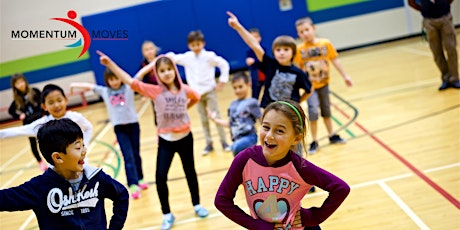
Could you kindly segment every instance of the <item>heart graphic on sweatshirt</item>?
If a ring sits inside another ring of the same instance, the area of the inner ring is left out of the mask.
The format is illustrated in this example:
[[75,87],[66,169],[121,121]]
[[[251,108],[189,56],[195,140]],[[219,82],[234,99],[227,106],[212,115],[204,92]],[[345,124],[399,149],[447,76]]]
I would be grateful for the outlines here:
[[289,205],[286,199],[282,198],[277,199],[276,194],[271,194],[265,201],[261,200],[256,200],[254,203],[254,209],[257,215],[257,216],[266,221],[273,223],[282,223],[285,218],[289,212]]

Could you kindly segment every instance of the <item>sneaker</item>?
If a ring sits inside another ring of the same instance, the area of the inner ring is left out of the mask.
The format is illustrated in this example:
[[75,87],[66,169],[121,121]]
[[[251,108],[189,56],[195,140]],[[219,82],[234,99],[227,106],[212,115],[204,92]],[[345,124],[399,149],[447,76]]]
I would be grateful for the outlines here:
[[130,186],[129,189],[131,193],[131,195],[130,195],[132,199],[139,199],[141,195],[140,192],[139,188],[138,186],[133,184],[133,185]]
[[136,191],[131,193],[131,198],[135,200],[140,198],[141,196],[140,191]]
[[313,154],[316,153],[317,149],[319,146],[317,141],[313,141],[310,145],[310,148],[308,152],[309,154]]
[[450,86],[449,82],[445,81],[444,80],[439,88],[439,92],[440,91],[450,88]]
[[164,216],[161,226],[161,230],[167,230],[171,229],[173,224],[174,224],[175,219],[174,214],[173,216],[171,213],[170,218],[168,218]]
[[225,142],[223,142],[222,145],[223,150],[226,152],[230,152],[231,150],[230,146]]
[[213,147],[212,144],[208,144],[202,152],[202,155],[206,155],[213,151]]
[[339,135],[335,134],[333,136],[329,137],[329,140],[331,144],[344,143],[346,142],[346,140],[341,138]]
[[48,164],[44,161],[42,160],[38,162],[39,166],[39,169],[43,172],[47,170],[48,168]]
[[144,190],[148,189],[149,186],[147,182],[143,182],[145,181],[142,179],[140,181],[139,179],[138,186],[140,189],[140,190]]
[[200,205],[196,205],[194,208],[195,210],[195,214],[201,218],[207,217],[208,216],[208,212],[207,209],[206,209]]

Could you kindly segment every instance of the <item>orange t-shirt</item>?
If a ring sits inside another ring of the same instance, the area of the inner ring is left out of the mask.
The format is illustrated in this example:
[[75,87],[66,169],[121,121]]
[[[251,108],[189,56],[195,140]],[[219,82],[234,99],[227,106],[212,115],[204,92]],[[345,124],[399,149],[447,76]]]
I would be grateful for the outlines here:
[[316,89],[321,88],[329,84],[330,78],[330,61],[335,59],[338,55],[336,50],[328,39],[321,38],[317,38],[314,43],[302,43],[297,46],[297,50],[296,55],[294,59],[294,63],[305,72],[309,73],[309,77],[313,87]]

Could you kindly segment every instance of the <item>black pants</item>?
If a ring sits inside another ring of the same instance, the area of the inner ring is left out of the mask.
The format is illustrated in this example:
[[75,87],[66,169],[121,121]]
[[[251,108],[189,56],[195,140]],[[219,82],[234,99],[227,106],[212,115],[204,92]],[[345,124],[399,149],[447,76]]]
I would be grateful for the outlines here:
[[169,191],[167,183],[167,175],[171,166],[171,164],[176,152],[179,154],[192,199],[192,204],[196,205],[200,203],[199,190],[198,182],[195,168],[193,150],[193,136],[191,131],[187,136],[177,141],[170,142],[159,137],[158,150],[156,168],[156,186],[163,214],[170,213],[169,196]]

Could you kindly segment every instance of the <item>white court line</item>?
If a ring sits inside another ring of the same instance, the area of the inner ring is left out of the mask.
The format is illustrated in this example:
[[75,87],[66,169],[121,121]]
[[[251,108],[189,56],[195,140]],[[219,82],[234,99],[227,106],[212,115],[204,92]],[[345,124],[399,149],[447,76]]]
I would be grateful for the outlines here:
[[429,230],[430,228],[420,219],[400,197],[386,184],[383,182],[379,182],[380,187],[390,196],[393,200],[414,222],[420,229],[425,230]]
[[439,79],[429,79],[421,81],[413,82],[412,82],[405,84],[394,86],[379,89],[379,90],[372,91],[371,93],[367,93],[359,95],[359,94],[355,96],[348,98],[348,101],[354,101],[368,98],[369,97],[374,97],[380,95],[404,90],[409,89],[420,87],[429,86],[434,84],[439,81],[437,80]]
[[[100,138],[106,134],[110,129],[112,125],[109,123],[107,123],[104,128],[98,135],[95,139],[96,140]],[[32,211],[32,213],[24,222],[21,226],[20,230],[24,230],[26,226],[28,226],[35,216],[35,215]],[[149,102],[149,100],[146,100],[146,101],[142,107],[141,108],[138,114],[139,118],[145,112],[149,104],[146,102]],[[88,148],[88,153],[94,147],[96,143],[93,141]],[[23,171],[22,169],[21,171]]]
[[[6,182],[0,187],[0,189],[4,189],[8,187],[12,183],[20,176],[24,173],[24,169],[21,169]],[[30,160],[32,161],[28,161],[30,162],[26,164],[26,168],[28,168],[32,166],[36,161],[34,160]]]
[[4,168],[8,167],[11,163],[16,161],[16,160],[27,152],[29,151],[30,147],[25,147],[16,154],[12,157],[6,162],[0,165],[0,172],[3,171]]
[[432,57],[432,53],[429,51],[423,51],[416,49],[405,47],[400,47],[399,49],[415,54],[428,57]]
[[25,230],[27,226],[32,220],[35,216],[33,212],[31,213],[33,214],[29,215],[29,216],[26,220],[20,227],[18,230]]

